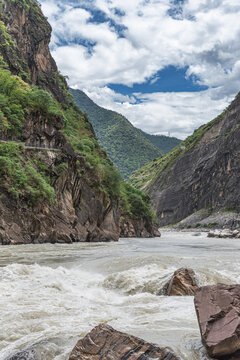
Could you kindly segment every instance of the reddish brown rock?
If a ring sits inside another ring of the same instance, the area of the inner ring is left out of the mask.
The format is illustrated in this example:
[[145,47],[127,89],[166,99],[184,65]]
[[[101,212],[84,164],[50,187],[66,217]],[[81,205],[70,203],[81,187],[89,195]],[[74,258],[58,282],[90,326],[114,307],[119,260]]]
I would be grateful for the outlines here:
[[169,282],[167,282],[163,288],[160,291],[158,295],[175,296],[193,296],[198,288],[197,281],[196,283],[195,273],[192,269],[188,268],[181,268],[177,270],[176,270],[173,275]]
[[240,360],[240,351],[238,351],[232,355],[225,357],[221,358],[221,360]]
[[109,360],[123,360],[127,359],[131,360],[135,360],[139,359],[144,360],[152,359],[159,360],[179,360],[181,359],[165,348],[161,348],[154,344],[148,343],[143,340],[115,330],[111,327],[107,325],[99,325],[93,329],[93,330],[77,343],[70,356],[69,360],[98,360],[102,359]]
[[240,360],[240,334],[240,285],[233,285],[229,286],[227,285],[219,284],[212,286],[206,286],[197,290],[194,301],[200,329],[202,341],[206,348],[209,355],[215,359],[230,360]]

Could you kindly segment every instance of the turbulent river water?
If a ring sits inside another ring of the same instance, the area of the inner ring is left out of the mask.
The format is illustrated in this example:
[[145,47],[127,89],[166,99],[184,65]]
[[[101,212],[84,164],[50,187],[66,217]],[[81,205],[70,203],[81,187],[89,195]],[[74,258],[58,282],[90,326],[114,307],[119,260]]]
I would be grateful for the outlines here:
[[183,360],[199,360],[205,358],[204,348],[201,344],[197,321],[193,304],[193,297],[167,297],[155,295],[178,267],[190,267],[194,269],[199,279],[200,284],[215,284],[219,282],[228,284],[240,282],[240,242],[236,239],[215,239],[207,238],[205,233],[195,237],[193,233],[163,232],[161,238],[149,239],[122,239],[117,243],[98,244],[80,243],[69,245],[51,245],[53,244],[0,247],[0,360],[4,359],[16,351],[35,344],[40,348],[41,360],[67,360],[68,356],[78,339],[82,337],[95,326],[101,323],[108,323],[116,329],[126,332],[162,346],[170,346]]

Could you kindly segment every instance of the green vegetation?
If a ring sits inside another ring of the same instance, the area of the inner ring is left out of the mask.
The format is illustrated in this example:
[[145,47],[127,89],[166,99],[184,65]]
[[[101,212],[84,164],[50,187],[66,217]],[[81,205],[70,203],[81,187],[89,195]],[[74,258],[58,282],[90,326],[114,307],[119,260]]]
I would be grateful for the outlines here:
[[8,50],[9,46],[14,46],[14,44],[11,37],[7,32],[5,25],[3,21],[0,21],[0,34],[1,38],[0,47],[7,48]]
[[144,216],[148,217],[152,217],[155,222],[157,222],[157,219],[155,214],[151,206],[150,197],[139,190],[136,189],[129,184],[127,183],[122,183],[121,188],[121,195],[120,199],[121,199],[120,205],[121,205],[123,213],[125,216],[129,216],[131,218],[138,218],[144,215]]
[[51,187],[50,182],[45,170],[39,169],[34,162],[24,156],[24,146],[13,142],[10,142],[5,144],[0,144],[0,186],[6,189],[15,199],[24,198],[33,204],[45,201],[53,202],[55,198],[55,190]]
[[211,121],[195,130],[194,133],[183,141],[170,152],[161,158],[157,159],[138,170],[133,173],[130,178],[130,182],[135,188],[143,190],[147,190],[159,175],[160,173],[169,171],[171,168],[182,155],[197,145],[207,131],[211,129],[214,125],[221,121],[225,114],[227,109],[217,117]]
[[222,210],[225,212],[236,213],[237,215],[238,211],[235,207],[226,207]]
[[[85,115],[75,106],[62,106],[46,91],[26,83],[19,77],[11,74],[4,66],[0,66],[0,137],[17,140],[21,140],[25,118],[38,115],[45,116],[48,121],[59,119],[64,125],[63,131],[71,144],[74,150],[79,153],[80,158],[77,163],[79,173],[95,191],[104,196],[105,202],[110,201],[119,203],[123,214],[132,218],[137,218],[145,216],[153,216],[149,197],[124,182],[113,164],[107,157],[105,152],[100,147],[94,135],[92,128]],[[44,155],[42,159],[38,152],[30,157],[24,145],[14,142],[0,142],[0,186],[15,199],[24,200],[33,205],[45,201],[54,202],[56,195],[51,183],[52,176],[55,176],[44,162]],[[54,170],[59,177],[67,170],[68,164],[63,162],[58,164]]]
[[[80,110],[77,108],[71,107],[66,111],[64,112],[65,126],[64,131],[75,150],[81,154],[87,171],[83,171],[83,170],[79,163],[79,171],[82,177],[84,177],[86,181],[100,193],[104,195],[105,202],[109,199],[113,202],[120,202],[120,206],[123,214],[132,218],[138,218],[144,216],[153,218],[154,214],[150,204],[150,198],[142,192],[137,190],[122,180],[120,175],[112,162],[106,157],[106,152],[101,149],[96,138],[95,138],[90,125],[85,114],[79,119]],[[75,121],[78,117],[79,121]]]
[[116,166],[123,177],[126,178],[134,171],[162,154],[160,150],[155,146],[143,135],[141,131],[132,126],[130,122],[123,116],[113,111],[107,110],[95,104],[86,94],[79,90],[70,89],[71,92],[76,102],[80,109],[87,113],[96,133],[98,139],[102,148],[106,151],[110,158]]
[[51,120],[51,117],[62,116],[62,111],[57,103],[48,92],[33,86],[32,88],[19,77],[13,75],[7,70],[0,67],[0,133],[2,137],[12,138],[20,136],[26,110],[36,112],[40,112]]
[[[31,70],[26,57],[27,56],[26,52],[20,54],[17,48],[17,44],[8,32],[7,28],[12,25],[12,18],[6,15],[6,13],[3,8],[3,4],[0,0],[0,53],[3,57],[5,61],[10,67],[12,71],[23,79],[24,81],[31,82]],[[35,31],[32,34],[35,39],[38,37],[39,39],[39,44],[42,39],[43,33],[50,32],[51,28],[42,13],[38,1],[32,0],[8,0],[9,12],[13,11],[12,15],[14,19],[14,12],[16,17],[16,8],[18,8],[22,11],[22,15],[28,17],[28,22],[33,22],[36,27]],[[1,60],[0,63],[1,66]]]
[[203,223],[198,223],[194,226],[195,225],[191,226],[190,225],[190,229],[191,227],[195,228],[193,227],[198,228],[206,228],[211,229],[216,227],[217,225],[218,227],[218,223],[216,222],[212,222],[214,223],[207,223],[201,224]]
[[147,139],[160,150],[163,154],[167,154],[169,152],[175,147],[182,142],[181,141],[181,140],[174,137],[167,136],[161,135],[152,135],[145,132],[139,129],[139,130],[143,135],[146,139]]
[[13,4],[21,9],[26,9],[24,10],[29,11],[30,9],[34,9],[32,10],[39,12],[39,5],[38,1],[34,0],[10,0]]

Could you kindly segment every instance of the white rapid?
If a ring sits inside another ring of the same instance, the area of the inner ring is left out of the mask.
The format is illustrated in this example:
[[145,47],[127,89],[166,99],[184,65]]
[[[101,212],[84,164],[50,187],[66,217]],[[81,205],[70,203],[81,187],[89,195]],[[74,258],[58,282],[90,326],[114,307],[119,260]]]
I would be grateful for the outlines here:
[[163,346],[169,346],[184,360],[194,360],[207,359],[201,342],[192,297],[165,297],[156,295],[158,291],[176,269],[184,266],[194,268],[201,284],[214,284],[219,282],[231,284],[240,282],[240,241],[236,239],[209,239],[203,232],[199,237],[191,233],[163,232],[161,238],[151,239],[123,239],[116,243],[100,244],[80,243],[69,245],[51,245],[53,244],[0,247],[0,359],[2,360],[14,352],[35,344],[41,353],[41,360],[67,360],[70,352],[77,341],[99,323],[107,323],[117,329]]

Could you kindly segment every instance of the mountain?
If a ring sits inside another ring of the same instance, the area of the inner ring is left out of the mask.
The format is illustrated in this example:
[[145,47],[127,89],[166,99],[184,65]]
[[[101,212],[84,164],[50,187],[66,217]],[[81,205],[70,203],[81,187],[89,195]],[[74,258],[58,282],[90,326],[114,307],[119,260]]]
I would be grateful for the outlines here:
[[152,135],[145,132],[139,129],[139,130],[143,135],[146,139],[147,139],[154,145],[164,154],[168,153],[169,152],[175,147],[183,141],[177,138],[168,136],[160,135]]
[[123,116],[113,111],[102,108],[93,102],[83,91],[70,89],[76,103],[82,111],[88,114],[90,122],[91,122],[100,144],[104,150],[105,150],[124,178],[129,177],[132,172],[158,157],[162,155],[161,151],[147,139],[141,131],[137,129]]
[[168,154],[161,158],[156,160],[134,173],[131,178],[131,183],[136,187],[140,189],[144,189],[151,198],[161,226],[176,223],[192,214],[202,210],[216,211],[220,209],[231,210],[235,212],[240,212],[240,194],[239,190],[240,178],[240,96],[239,93],[230,106],[219,116],[207,124],[202,126]]
[[153,214],[148,196],[124,183],[114,166],[99,145],[91,124],[75,104],[70,94],[64,77],[60,75],[49,50],[49,43],[51,35],[51,28],[35,0],[2,0],[0,6],[0,216],[0,243],[9,244],[55,242],[100,241],[117,240],[120,236],[152,236],[157,234],[153,219]]

